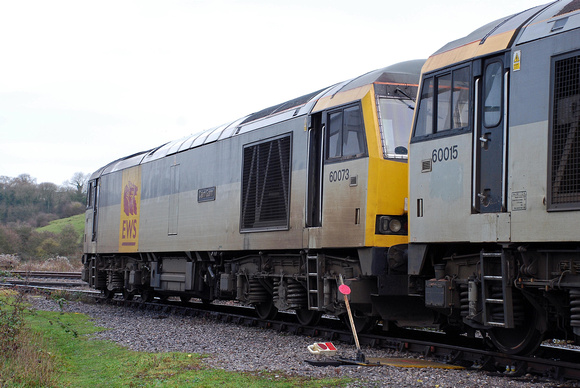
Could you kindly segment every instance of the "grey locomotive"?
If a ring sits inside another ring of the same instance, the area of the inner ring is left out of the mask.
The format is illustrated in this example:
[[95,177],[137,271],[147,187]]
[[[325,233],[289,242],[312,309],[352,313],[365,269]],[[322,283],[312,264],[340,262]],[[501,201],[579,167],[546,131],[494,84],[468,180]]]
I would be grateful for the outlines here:
[[489,337],[498,349],[507,353],[533,353],[544,337],[577,340],[580,335],[580,217],[580,136],[578,129],[580,118],[580,1],[559,1],[530,9],[485,25],[464,38],[449,43],[431,56],[424,65],[410,148],[410,238],[408,270],[412,289],[425,297],[425,305],[439,312],[441,321],[449,332],[474,334],[477,330]]
[[[205,301],[232,299],[254,306],[260,317],[272,318],[279,309],[296,311],[297,318],[304,325],[314,325],[322,313],[343,316],[346,308],[337,288],[343,281],[352,288],[351,301],[358,330],[369,329],[386,310],[383,306],[408,292],[402,252],[408,241],[407,222],[407,147],[422,60],[393,65],[257,112],[230,123],[112,162],[97,171],[90,177],[84,248],[84,280],[110,297],[119,292],[128,300],[139,294],[143,300],[176,296],[187,302],[192,297]],[[388,317],[393,321],[406,319],[417,308],[411,303],[399,308],[400,313]],[[389,262],[387,251],[392,246],[404,247],[391,255]],[[426,311],[417,298],[416,306]]]

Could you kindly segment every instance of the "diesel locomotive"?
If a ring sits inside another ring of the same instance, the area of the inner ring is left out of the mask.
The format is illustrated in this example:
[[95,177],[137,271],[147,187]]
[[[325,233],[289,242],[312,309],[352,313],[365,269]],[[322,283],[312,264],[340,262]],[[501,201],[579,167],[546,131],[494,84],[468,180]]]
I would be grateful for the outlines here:
[[500,351],[513,354],[533,352],[544,338],[561,338],[578,341],[580,335],[580,1],[559,1],[529,9],[485,25],[467,36],[447,44],[429,58],[423,68],[409,151],[410,198],[409,203],[410,242],[408,252],[409,294],[423,295],[425,306],[435,311],[450,332],[472,334],[477,331],[487,336]]
[[408,241],[408,187],[407,150],[422,59],[393,65],[254,113],[227,124],[112,162],[92,174],[89,183],[84,241],[83,279],[110,298],[117,292],[127,299],[139,294],[143,300],[179,296],[184,302],[196,297],[207,302],[217,299],[235,300],[254,307],[261,318],[273,317],[279,310],[294,310],[300,323],[314,325],[322,313],[342,317],[346,310],[338,286],[343,282],[351,287],[350,301],[358,330],[369,329],[379,318],[399,324],[424,315],[430,323],[433,314],[417,297],[407,304],[398,302],[407,295],[406,248]]

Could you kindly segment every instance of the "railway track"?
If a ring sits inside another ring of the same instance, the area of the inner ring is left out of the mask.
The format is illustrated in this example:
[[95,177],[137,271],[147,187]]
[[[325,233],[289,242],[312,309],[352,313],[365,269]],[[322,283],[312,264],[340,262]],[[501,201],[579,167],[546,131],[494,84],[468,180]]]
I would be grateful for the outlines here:
[[[360,345],[383,349],[389,349],[410,354],[421,355],[438,361],[508,377],[518,377],[528,374],[541,376],[555,380],[580,380],[580,350],[548,346],[542,345],[538,353],[529,357],[508,355],[493,351],[485,339],[459,336],[454,337],[436,332],[402,329],[391,331],[386,335],[379,329],[371,333],[359,334]],[[317,327],[303,326],[298,323],[294,313],[290,312],[279,312],[275,319],[265,320],[256,317],[254,309],[237,305],[221,304],[208,304],[200,302],[183,303],[179,301],[156,299],[152,302],[144,302],[139,299],[127,300],[120,298],[108,299],[92,291],[87,291],[87,295],[102,304],[107,303],[128,308],[145,309],[168,315],[196,316],[218,321],[273,330],[350,344],[354,343],[352,332],[344,327],[338,319],[324,317]],[[44,280],[44,286],[28,284],[15,285],[21,287],[55,289],[51,282]],[[59,283],[63,290],[69,287],[63,283]]]
[[24,285],[42,287],[87,287],[86,283],[81,280],[81,272],[67,272],[45,271],[10,271],[10,275],[0,280],[0,285],[17,285],[21,286]]
[[81,279],[81,272],[69,272],[47,271],[10,271],[11,274],[21,276],[19,277],[38,278],[52,278],[73,279]]

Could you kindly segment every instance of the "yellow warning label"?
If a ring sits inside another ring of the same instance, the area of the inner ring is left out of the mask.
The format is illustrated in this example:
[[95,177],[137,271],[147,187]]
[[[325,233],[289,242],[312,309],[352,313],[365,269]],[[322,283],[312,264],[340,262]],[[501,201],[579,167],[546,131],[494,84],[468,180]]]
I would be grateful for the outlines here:
[[119,240],[119,252],[135,252],[138,250],[139,230],[140,200],[141,168],[138,166],[123,171],[123,176],[121,194],[121,208],[120,217]]
[[513,65],[512,67],[513,71],[517,71],[520,70],[521,54],[521,50],[518,50],[514,52],[513,57]]

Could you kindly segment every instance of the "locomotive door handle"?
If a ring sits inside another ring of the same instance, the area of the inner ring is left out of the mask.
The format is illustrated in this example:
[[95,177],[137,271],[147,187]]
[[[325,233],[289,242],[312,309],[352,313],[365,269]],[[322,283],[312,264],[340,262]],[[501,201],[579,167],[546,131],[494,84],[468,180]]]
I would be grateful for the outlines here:
[[483,192],[479,193],[477,193],[477,197],[479,198],[481,205],[485,206],[486,207],[488,206],[490,202],[490,198],[491,190],[489,189],[484,189]]
[[482,135],[479,139],[482,148],[486,150],[488,150],[489,144],[487,143],[490,143],[492,139],[491,138],[491,133],[489,132],[484,133],[486,134],[482,134]]

